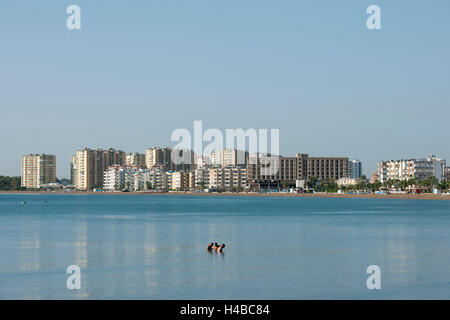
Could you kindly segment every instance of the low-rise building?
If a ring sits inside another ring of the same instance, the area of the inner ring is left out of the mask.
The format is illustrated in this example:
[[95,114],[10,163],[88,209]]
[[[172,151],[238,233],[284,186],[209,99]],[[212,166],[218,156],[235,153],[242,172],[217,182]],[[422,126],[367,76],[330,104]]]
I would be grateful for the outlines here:
[[169,189],[179,191],[187,191],[190,189],[189,186],[189,172],[181,171],[175,171],[170,173],[171,176],[170,187]]
[[247,169],[243,167],[221,167],[217,168],[209,168],[209,189],[222,189],[226,190],[239,189],[246,189],[248,186]]
[[144,174],[144,180],[145,190],[167,190],[171,187],[171,183],[172,177],[171,173],[164,170],[164,169],[159,168],[155,168],[153,169],[147,170]]
[[210,172],[208,168],[203,168],[205,169],[196,169],[194,172],[194,180],[195,180],[194,184],[194,188],[198,190],[201,190],[208,189],[210,185],[210,181],[209,174]]
[[114,166],[107,169],[104,173],[104,180],[103,189],[107,191],[119,191],[120,189],[125,187],[125,169],[119,166]]
[[352,186],[357,185],[360,181],[361,183],[361,179],[359,178],[344,177],[337,180],[337,185],[340,186]]
[[144,182],[145,174],[146,170],[136,166],[111,166],[105,171],[104,176],[104,182],[103,189],[107,191],[117,191],[125,189],[129,191],[141,191],[145,189]]

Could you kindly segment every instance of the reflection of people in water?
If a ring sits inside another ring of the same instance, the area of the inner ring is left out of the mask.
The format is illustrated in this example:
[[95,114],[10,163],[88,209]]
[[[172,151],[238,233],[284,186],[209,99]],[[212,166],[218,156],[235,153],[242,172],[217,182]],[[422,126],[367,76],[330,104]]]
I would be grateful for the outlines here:
[[210,251],[211,253],[214,244],[213,243],[212,241],[207,247],[207,251]]
[[220,245],[222,246],[217,247],[216,251],[219,253],[223,253],[223,248],[225,248],[225,244]]

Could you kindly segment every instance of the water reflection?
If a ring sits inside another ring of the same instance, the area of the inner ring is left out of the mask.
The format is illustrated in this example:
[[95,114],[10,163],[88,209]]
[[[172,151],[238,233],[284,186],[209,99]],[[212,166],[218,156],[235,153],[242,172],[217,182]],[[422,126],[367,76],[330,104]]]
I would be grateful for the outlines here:
[[[371,206],[374,202],[364,202],[365,210],[346,200],[323,201],[319,199],[296,201],[289,199],[265,202],[263,209],[257,199],[231,199],[234,209],[246,211],[240,215],[221,212],[213,198],[207,198],[200,206],[197,198],[191,203],[190,198],[97,196],[91,197],[66,196],[57,198],[45,195],[47,203],[27,199],[27,207],[16,208],[11,204],[0,206],[0,244],[3,254],[0,258],[0,298],[26,298],[67,299],[106,298],[199,299],[260,298],[273,299],[294,298],[403,298],[407,297],[428,298],[449,298],[450,276],[444,272],[450,262],[448,229],[450,225],[450,218],[442,214],[449,210],[442,203],[426,202],[427,215],[420,215],[424,208],[410,202],[386,203],[386,211]],[[383,290],[377,295],[368,292],[365,286],[367,265],[380,265],[383,277]],[[80,265],[82,274],[82,290],[70,291],[65,286],[67,265]],[[206,245],[212,241],[226,244],[226,253],[206,252]],[[247,206],[245,210],[240,207],[241,202]]]

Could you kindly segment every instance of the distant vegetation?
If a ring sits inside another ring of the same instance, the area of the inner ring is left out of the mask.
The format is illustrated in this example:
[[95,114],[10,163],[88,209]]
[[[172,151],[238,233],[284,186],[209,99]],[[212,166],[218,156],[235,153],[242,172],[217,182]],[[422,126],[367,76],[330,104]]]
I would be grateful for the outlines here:
[[446,193],[450,188],[450,182],[445,181],[439,182],[433,175],[424,179],[396,180],[389,180],[383,183],[379,182],[371,183],[368,182],[366,176],[362,176],[360,180],[356,185],[342,186],[338,186],[336,182],[332,179],[328,179],[320,181],[315,177],[310,177],[306,182],[306,186],[310,189],[320,192],[337,192],[338,190],[349,191],[356,191],[375,192],[383,188],[387,191],[392,189],[405,191],[420,188],[422,192],[431,193],[435,188]]
[[0,176],[0,191],[10,191],[25,190],[25,188],[21,187],[21,179],[20,177],[16,177]]

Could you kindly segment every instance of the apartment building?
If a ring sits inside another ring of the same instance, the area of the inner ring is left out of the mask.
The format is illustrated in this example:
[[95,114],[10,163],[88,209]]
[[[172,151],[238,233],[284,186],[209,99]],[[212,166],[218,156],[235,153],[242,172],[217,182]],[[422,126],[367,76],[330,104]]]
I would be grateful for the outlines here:
[[196,159],[195,154],[192,150],[178,149],[172,149],[172,156],[171,161],[169,166],[169,170],[178,171],[186,171],[195,170],[196,166],[195,161]]
[[298,154],[294,157],[272,157],[269,155],[258,155],[250,156],[248,167],[248,177],[251,189],[266,188],[278,188],[286,186],[296,186],[298,181],[304,181],[313,176],[321,180],[330,179],[337,180],[348,176],[348,169],[349,159],[344,157],[335,158],[333,157],[311,157],[307,154]]
[[446,161],[438,158],[431,154],[428,158],[422,159],[413,159],[395,160],[383,161],[378,163],[377,176],[379,177],[379,181],[383,183],[389,180],[407,180],[415,178],[416,179],[422,180],[432,176],[436,177],[440,181],[445,180],[445,173]]
[[445,170],[445,181],[450,182],[450,167],[446,167]]
[[225,149],[217,151],[213,151],[210,156],[211,164],[212,166],[217,167],[221,166],[223,167],[227,167],[246,166],[248,162],[249,155],[247,151],[232,149]]
[[42,154],[30,154],[22,156],[22,165],[21,186],[27,188],[31,188],[35,189],[39,188],[43,185],[50,183],[56,183],[56,158],[54,155]]
[[209,175],[210,170],[207,168],[203,168],[201,169],[196,169],[194,172],[194,180],[195,182],[193,184],[195,189],[201,190],[208,189],[210,185],[209,184],[210,180]]
[[171,157],[171,148],[167,148],[151,147],[153,148],[149,148],[146,150],[145,159],[145,164],[148,169],[150,169],[156,166],[169,166]]
[[362,165],[361,161],[357,160],[351,160],[349,161],[348,170],[348,174],[350,178],[358,179],[361,178],[362,174]]
[[146,190],[148,190],[147,186],[147,182],[149,182],[151,187],[151,190],[166,190],[170,188],[171,186],[171,182],[172,178],[171,173],[164,170],[160,168],[156,168],[154,169],[148,169],[144,172],[143,181]]
[[193,150],[186,150],[180,149],[176,150],[171,148],[163,148],[153,147],[146,150],[145,160],[145,164],[148,169],[155,167],[161,167],[169,171],[179,171],[183,170],[185,171],[190,170],[195,168],[195,156]]
[[107,191],[116,191],[126,189],[130,191],[142,191],[146,188],[144,182],[146,169],[141,168],[137,166],[126,166],[124,167],[116,165],[117,166],[112,166],[107,169],[104,174],[104,182],[103,189]]
[[221,189],[230,190],[236,188],[248,188],[247,169],[243,167],[220,167],[218,168],[210,168],[208,173],[209,177],[209,183],[208,187],[212,189]]
[[181,171],[174,171],[174,172],[167,173],[171,175],[171,176],[169,189],[173,190],[182,191],[187,191],[190,189],[189,186],[190,177],[189,176],[189,172]]
[[90,190],[94,188],[101,188],[104,183],[104,173],[109,167],[117,165],[124,166],[126,162],[126,153],[123,151],[112,149],[105,150],[99,149],[90,149],[86,148],[82,150],[78,150],[72,157],[71,170],[71,175],[73,184],[77,190]]
[[135,153],[127,153],[126,156],[126,160],[125,164],[126,166],[130,166],[145,167],[146,165],[146,158],[145,154]]
[[107,169],[104,173],[104,184],[103,186],[104,190],[109,191],[119,191],[120,189],[125,187],[125,169],[122,167],[118,166],[114,166]]
[[444,159],[438,158],[434,155],[430,155],[427,159],[427,161],[432,163],[433,176],[434,176],[440,181],[444,181],[446,178],[445,174],[446,164],[446,160]]

